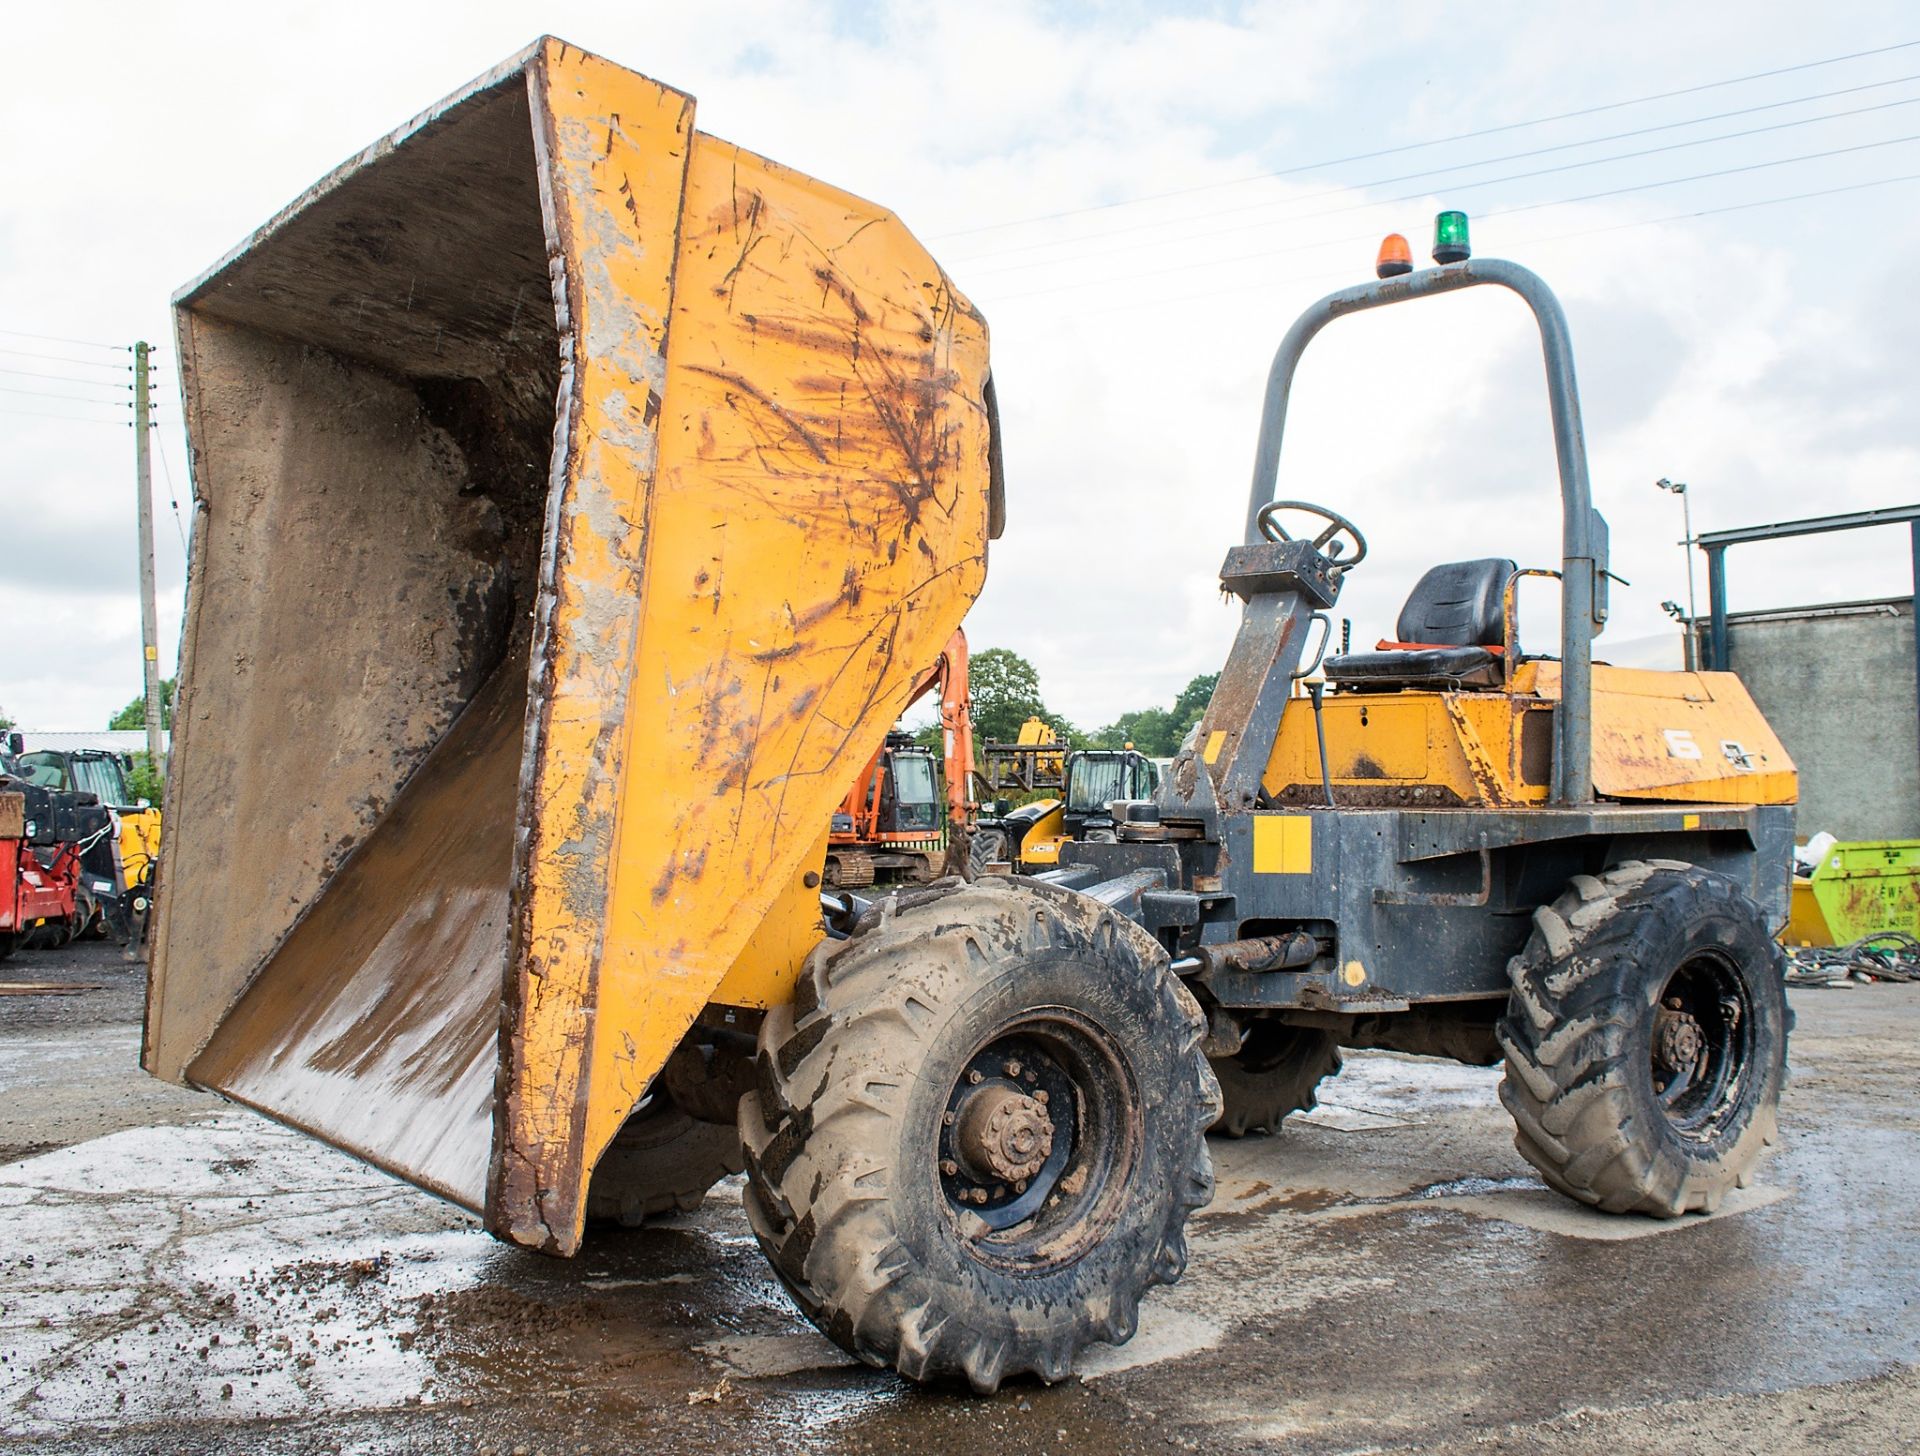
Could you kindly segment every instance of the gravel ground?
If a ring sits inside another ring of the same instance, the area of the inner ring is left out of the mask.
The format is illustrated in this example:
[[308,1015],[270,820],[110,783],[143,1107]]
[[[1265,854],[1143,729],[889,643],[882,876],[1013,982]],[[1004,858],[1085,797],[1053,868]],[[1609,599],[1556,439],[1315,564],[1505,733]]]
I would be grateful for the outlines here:
[[0,967],[0,981],[84,985],[70,994],[0,995],[0,1200],[11,1236],[0,1249],[0,1446],[32,1452],[699,1452],[1140,1453],[1172,1450],[1634,1453],[1920,1451],[1920,1244],[1911,1214],[1920,1193],[1920,986],[1794,992],[1798,1022],[1781,1145],[1750,1190],[1716,1216],[1665,1223],[1591,1215],[1544,1190],[1513,1151],[1491,1071],[1381,1054],[1354,1054],[1316,1113],[1275,1138],[1216,1144],[1220,1194],[1195,1221],[1190,1274],[1149,1300],[1133,1343],[1092,1353],[1073,1382],[1009,1387],[991,1399],[920,1390],[851,1364],[798,1318],[757,1253],[732,1186],[722,1184],[699,1213],[596,1239],[579,1259],[559,1263],[495,1244],[458,1211],[236,1107],[149,1080],[137,1070],[141,971],[108,945],[20,953]]

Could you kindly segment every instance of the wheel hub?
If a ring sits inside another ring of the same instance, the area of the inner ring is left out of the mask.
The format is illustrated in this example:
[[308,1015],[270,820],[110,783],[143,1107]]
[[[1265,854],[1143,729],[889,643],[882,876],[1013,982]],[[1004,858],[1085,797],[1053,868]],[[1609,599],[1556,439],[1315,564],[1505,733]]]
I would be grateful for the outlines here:
[[1012,1086],[1000,1082],[972,1089],[958,1110],[956,1145],[960,1160],[977,1179],[1010,1182],[1032,1178],[1045,1164],[1053,1149],[1054,1128],[1043,1103]]
[[1086,1111],[1067,1060],[1037,1024],[1010,1029],[972,1055],[957,1078],[942,1118],[936,1154],[942,1186],[952,1206],[968,1215],[968,1227],[996,1231],[1019,1225],[1057,1203],[1063,1178],[1081,1148],[1077,1130]]
[[1681,999],[1676,996],[1669,998],[1658,1013],[1654,1030],[1653,1047],[1656,1068],[1669,1079],[1686,1075],[1696,1067],[1706,1047],[1706,1037],[1699,1020],[1684,1009]]

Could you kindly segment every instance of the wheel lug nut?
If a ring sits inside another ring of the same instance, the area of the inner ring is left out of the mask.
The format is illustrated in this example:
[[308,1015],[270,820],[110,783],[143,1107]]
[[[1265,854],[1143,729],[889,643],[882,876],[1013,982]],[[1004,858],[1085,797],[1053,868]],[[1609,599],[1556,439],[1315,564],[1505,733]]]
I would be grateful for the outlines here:
[[969,1071],[967,1075],[968,1082],[973,1085],[977,1085],[983,1081],[983,1075],[978,1069]]
[[956,1162],[952,1160],[944,1160],[940,1165],[942,1173],[948,1176],[955,1176],[958,1171],[958,1166]]
[[1016,1181],[1014,1187],[1015,1194],[1023,1194],[1027,1191],[1028,1185],[1028,1181],[1023,1179]]
[[949,1126],[953,1126],[956,1122],[956,1114],[952,1111],[947,1111],[943,1117],[943,1124]]
[[1047,1091],[1043,1089],[1032,1094],[1035,1101],[1045,1105],[1049,1100],[1049,1095]]
[[1010,1060],[1005,1063],[1004,1070],[1006,1075],[1010,1078],[1018,1078],[1021,1073],[1021,1064],[1016,1060]]

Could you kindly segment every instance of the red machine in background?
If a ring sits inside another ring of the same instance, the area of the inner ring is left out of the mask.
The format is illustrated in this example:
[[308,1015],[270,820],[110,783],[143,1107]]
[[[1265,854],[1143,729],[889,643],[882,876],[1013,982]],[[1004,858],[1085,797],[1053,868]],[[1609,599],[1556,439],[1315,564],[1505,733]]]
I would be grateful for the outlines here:
[[[937,688],[939,692],[942,752],[938,758],[905,732],[890,732],[833,816],[824,875],[826,885],[855,890],[876,884],[915,883],[935,879],[956,848],[963,860],[974,811],[969,789],[974,764],[965,635],[957,629],[938,658],[914,683],[907,705],[909,709]],[[943,785],[946,810],[944,827],[941,812]]]
[[82,928],[80,884],[81,843],[71,840],[35,843],[49,837],[51,828],[41,823],[49,808],[29,800],[49,798],[14,786],[18,782],[0,776],[0,959],[7,957],[33,930],[44,927],[54,944],[65,944]]

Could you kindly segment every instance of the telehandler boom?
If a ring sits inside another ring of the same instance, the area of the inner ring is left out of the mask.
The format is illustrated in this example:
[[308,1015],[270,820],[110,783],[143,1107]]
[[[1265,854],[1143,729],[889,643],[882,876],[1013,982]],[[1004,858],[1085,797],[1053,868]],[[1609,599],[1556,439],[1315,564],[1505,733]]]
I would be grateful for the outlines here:
[[[1353,1044],[1505,1061],[1519,1148],[1557,1188],[1604,1208],[1668,1215],[1715,1206],[1773,1135],[1786,1017],[1771,921],[1784,919],[1793,768],[1731,676],[1623,673],[1589,661],[1605,606],[1605,529],[1591,507],[1566,325],[1544,284],[1513,264],[1459,262],[1330,296],[1301,319],[1275,359],[1247,524],[1221,575],[1244,621],[1196,740],[1150,798],[1112,803],[1110,842],[1066,842],[1046,874],[954,876],[868,900],[820,887],[831,818],[977,595],[1004,515],[985,323],[888,212],[695,130],[691,97],[547,38],[340,167],[175,300],[197,514],[143,1062],[152,1072],[240,1100],[470,1209],[502,1240],[566,1256],[588,1221],[684,1208],[743,1165],[746,1217],[802,1312],[858,1358],[924,1380],[1064,1379],[1089,1343],[1129,1339],[1145,1292],[1183,1272],[1186,1217],[1213,1192],[1206,1131],[1272,1127]],[[1560,659],[1520,654],[1513,563],[1495,557],[1430,571],[1382,651],[1327,663],[1331,694],[1295,692],[1311,627],[1367,552],[1357,529],[1320,507],[1312,539],[1292,540],[1273,492],[1291,373],[1308,338],[1341,314],[1485,283],[1517,291],[1542,324],[1566,522]]]

